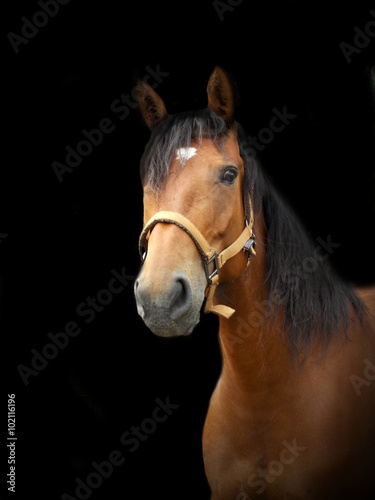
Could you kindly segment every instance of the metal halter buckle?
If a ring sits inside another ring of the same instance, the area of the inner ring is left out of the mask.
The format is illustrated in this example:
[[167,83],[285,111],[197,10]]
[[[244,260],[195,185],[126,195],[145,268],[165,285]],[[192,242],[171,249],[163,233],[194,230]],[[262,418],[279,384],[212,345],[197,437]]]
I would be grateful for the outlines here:
[[253,251],[251,250],[255,249],[256,245],[256,238],[254,233],[253,233],[251,238],[246,242],[242,249],[245,253],[246,250],[248,253],[248,262],[250,261],[253,255]]
[[[212,278],[217,275],[219,274],[218,255],[216,251],[212,257],[208,259],[207,257],[203,259],[204,266],[206,277],[208,284],[212,284]],[[210,273],[209,269],[209,265],[213,262],[214,264],[214,268],[212,272]]]

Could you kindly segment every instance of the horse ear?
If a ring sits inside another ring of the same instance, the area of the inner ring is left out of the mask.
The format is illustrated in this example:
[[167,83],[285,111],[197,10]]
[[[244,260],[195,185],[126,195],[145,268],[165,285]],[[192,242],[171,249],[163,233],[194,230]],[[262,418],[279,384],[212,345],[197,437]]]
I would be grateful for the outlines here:
[[224,119],[228,126],[230,126],[234,118],[234,113],[235,103],[233,87],[228,74],[221,68],[217,66],[212,73],[209,79],[207,87],[208,101],[208,105],[213,111]]
[[138,80],[138,82],[136,90],[136,94],[141,114],[147,126],[151,129],[155,127],[159,122],[167,116],[167,111],[164,102],[151,86],[142,80]]

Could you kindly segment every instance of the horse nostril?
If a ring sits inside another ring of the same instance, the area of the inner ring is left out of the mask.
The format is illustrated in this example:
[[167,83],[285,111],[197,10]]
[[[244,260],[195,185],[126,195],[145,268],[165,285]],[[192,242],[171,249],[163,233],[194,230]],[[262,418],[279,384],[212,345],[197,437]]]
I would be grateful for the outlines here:
[[190,283],[186,275],[180,274],[175,277],[175,281],[171,293],[171,300],[170,304],[171,318],[172,320],[176,320],[184,315],[191,309],[192,305],[192,293]]

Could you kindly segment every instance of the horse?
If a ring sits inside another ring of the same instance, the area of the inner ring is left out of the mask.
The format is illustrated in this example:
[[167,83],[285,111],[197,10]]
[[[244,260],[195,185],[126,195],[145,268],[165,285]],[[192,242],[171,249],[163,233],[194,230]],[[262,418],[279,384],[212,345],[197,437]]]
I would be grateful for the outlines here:
[[208,106],[204,109],[169,114],[161,97],[148,83],[139,79],[136,92],[140,113],[151,132],[140,161],[140,175],[143,188],[144,226],[139,239],[139,247],[142,263],[134,287],[137,310],[147,327],[159,337],[189,336],[200,321],[202,311],[218,315],[222,369],[210,400],[202,434],[202,449],[205,472],[213,500],[282,499],[337,500],[358,498],[362,500],[375,498],[375,286],[357,287],[348,284],[328,262],[337,245],[330,237],[313,240],[298,217],[272,184],[249,146],[244,129],[235,119],[235,90],[232,77],[218,65],[210,75],[207,86]]

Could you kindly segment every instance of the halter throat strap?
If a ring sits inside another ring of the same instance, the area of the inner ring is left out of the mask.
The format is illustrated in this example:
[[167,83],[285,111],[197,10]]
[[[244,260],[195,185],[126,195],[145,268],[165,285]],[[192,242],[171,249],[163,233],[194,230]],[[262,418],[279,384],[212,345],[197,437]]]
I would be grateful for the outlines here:
[[175,224],[187,233],[193,241],[202,257],[207,281],[207,285],[205,293],[206,296],[205,313],[212,312],[222,316],[228,319],[236,310],[224,305],[213,305],[213,298],[216,288],[219,284],[219,272],[226,262],[241,251],[247,251],[248,255],[247,266],[249,263],[252,255],[255,254],[255,236],[252,231],[253,221],[251,213],[250,224],[246,223],[245,228],[236,240],[230,245],[219,253],[213,248],[195,225],[188,219],[180,213],[171,211],[160,211],[151,217],[142,230],[139,240],[139,252],[143,263],[147,254],[148,238],[155,225],[159,223],[164,223]]

